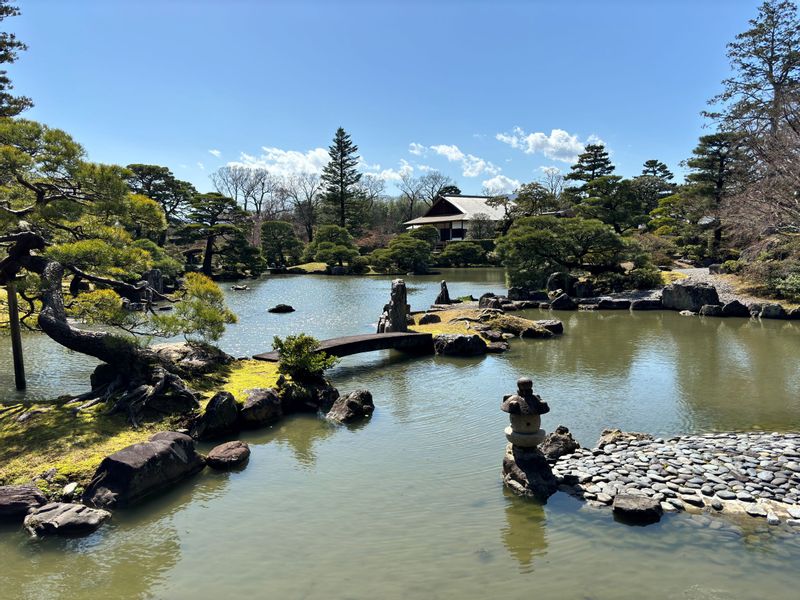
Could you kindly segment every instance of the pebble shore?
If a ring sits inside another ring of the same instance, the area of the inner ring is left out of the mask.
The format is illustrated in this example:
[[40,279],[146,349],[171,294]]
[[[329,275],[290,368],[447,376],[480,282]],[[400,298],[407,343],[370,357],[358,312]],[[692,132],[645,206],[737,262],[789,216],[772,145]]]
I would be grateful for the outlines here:
[[628,433],[613,430],[605,432],[596,448],[579,450],[559,458],[553,465],[553,472],[560,483],[560,489],[584,500],[594,506],[611,505],[616,494],[644,495],[659,500],[664,512],[697,512],[706,511],[762,518],[772,525],[786,524],[800,532],[800,433],[770,433],[758,432],[691,435],[667,438],[655,438],[646,434]]

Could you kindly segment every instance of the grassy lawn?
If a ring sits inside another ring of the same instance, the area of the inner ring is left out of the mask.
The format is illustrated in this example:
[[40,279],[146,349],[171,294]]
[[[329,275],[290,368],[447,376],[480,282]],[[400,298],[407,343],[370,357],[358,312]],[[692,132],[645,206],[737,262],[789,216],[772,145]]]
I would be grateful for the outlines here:
[[323,262],[311,262],[293,266],[292,265],[291,269],[299,269],[307,273],[326,272],[327,268],[327,264]]

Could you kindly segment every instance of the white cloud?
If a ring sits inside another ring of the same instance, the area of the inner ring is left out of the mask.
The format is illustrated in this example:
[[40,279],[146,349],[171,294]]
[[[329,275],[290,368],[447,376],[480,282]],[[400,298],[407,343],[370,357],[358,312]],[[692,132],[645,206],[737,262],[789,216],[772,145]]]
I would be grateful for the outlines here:
[[285,176],[301,173],[314,173],[319,174],[328,161],[328,151],[324,148],[316,148],[305,152],[293,150],[285,150],[278,148],[264,146],[261,155],[257,156],[241,153],[239,160],[228,164],[242,166],[250,168],[264,168],[276,175]]
[[520,181],[513,179],[501,174],[495,176],[482,182],[484,192],[488,195],[492,195],[510,193],[517,189],[520,185]]
[[507,144],[513,148],[522,150],[526,154],[542,153],[546,158],[568,163],[573,163],[584,149],[586,143],[603,143],[596,135],[589,136],[584,144],[577,136],[561,129],[552,129],[549,135],[542,132],[526,133],[521,127],[514,127],[511,133],[499,133],[495,136],[497,140]]
[[202,170],[205,170],[205,167],[203,163],[199,161],[196,164],[198,165],[196,166]]
[[408,152],[414,155],[420,156],[424,155],[427,149],[424,145],[414,142],[410,142]]
[[416,169],[420,171],[421,172],[426,173],[431,171],[435,171],[436,169],[428,165],[424,164],[416,164]]
[[217,149],[211,149],[207,151],[210,153],[208,154],[210,154],[217,158],[220,158],[221,154],[221,151]]
[[434,145],[429,149],[442,156],[446,157],[449,162],[461,162],[462,175],[466,177],[476,177],[484,174],[497,175],[501,170],[491,162],[471,154],[465,154],[455,145]]
[[556,175],[561,173],[561,171],[558,167],[554,166],[540,166],[539,169],[544,175],[549,176]]
[[450,162],[463,160],[465,156],[461,150],[455,145],[436,145],[429,148],[437,154],[438,154],[446,157]]
[[[377,170],[369,174],[373,175],[378,178],[388,182],[393,182],[400,181],[403,176],[410,175],[414,173],[414,167],[404,159],[401,159],[399,168],[397,169],[389,168],[381,170]],[[377,169],[380,169],[380,165],[376,165]]]

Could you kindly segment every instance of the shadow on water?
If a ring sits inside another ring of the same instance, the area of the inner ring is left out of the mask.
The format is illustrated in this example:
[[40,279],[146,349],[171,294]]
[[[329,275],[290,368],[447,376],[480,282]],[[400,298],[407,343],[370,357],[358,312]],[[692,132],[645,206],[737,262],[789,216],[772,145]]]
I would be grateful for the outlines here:
[[519,564],[519,572],[525,574],[534,573],[537,560],[547,554],[548,546],[546,530],[546,518],[544,506],[536,502],[520,498],[504,488],[506,525],[501,531],[502,542],[509,553]]

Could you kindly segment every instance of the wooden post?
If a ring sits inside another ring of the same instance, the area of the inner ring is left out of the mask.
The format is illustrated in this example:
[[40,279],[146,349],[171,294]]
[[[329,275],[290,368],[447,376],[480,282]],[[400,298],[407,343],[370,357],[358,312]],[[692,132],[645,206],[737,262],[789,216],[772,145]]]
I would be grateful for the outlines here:
[[16,286],[14,282],[10,281],[7,285],[7,294],[9,318],[11,334],[12,347],[14,370],[16,389],[21,391],[26,389],[26,384],[20,326],[17,298]]

